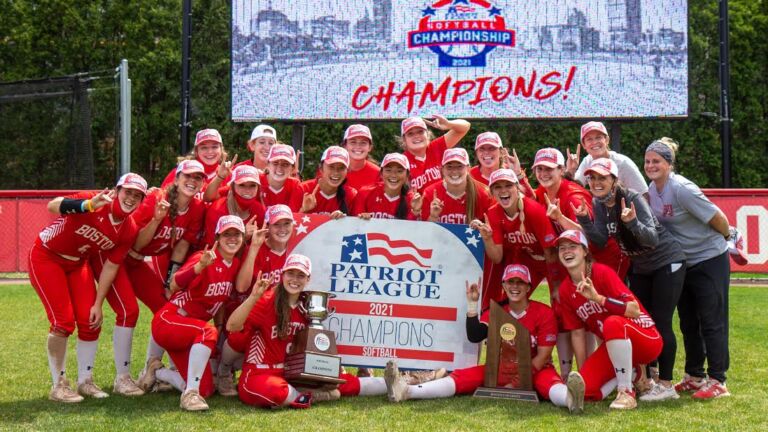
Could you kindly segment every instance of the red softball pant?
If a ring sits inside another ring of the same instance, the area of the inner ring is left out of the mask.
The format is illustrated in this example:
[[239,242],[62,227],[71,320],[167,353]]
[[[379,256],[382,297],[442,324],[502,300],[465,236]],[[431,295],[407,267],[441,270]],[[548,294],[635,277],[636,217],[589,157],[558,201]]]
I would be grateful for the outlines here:
[[170,260],[169,254],[154,256],[148,261],[142,261],[131,258],[130,256],[125,259],[125,264],[126,270],[133,284],[134,291],[136,298],[146,305],[153,313],[157,313],[167,302],[165,295],[164,281]]
[[[485,365],[479,365],[477,366],[455,370],[448,376],[454,380],[456,388],[456,394],[472,394],[479,387],[484,385]],[[552,365],[549,364],[540,370],[533,372],[533,384],[536,391],[542,399],[548,399],[549,391],[554,385],[563,383],[558,373]]]
[[[136,326],[139,314],[139,307],[133,289],[132,283],[126,271],[125,265],[121,265],[106,296],[107,301],[116,315],[115,325],[132,328]],[[89,263],[98,282],[100,276],[107,258],[103,252],[99,252],[91,257]]]
[[[182,377],[186,380],[191,346],[195,344],[202,343],[214,352],[218,335],[216,328],[209,322],[180,315],[177,306],[168,302],[154,317],[152,321],[152,335],[157,344],[166,350],[173,361]],[[210,365],[207,365],[202,378],[199,391],[203,397],[207,397],[215,393]]]
[[[272,369],[258,369],[250,365],[246,365],[243,372],[240,377],[238,385],[238,392],[240,400],[247,405],[269,408],[283,406],[288,398],[290,392],[289,388],[290,384],[284,379],[284,369],[280,368]],[[341,385],[339,389],[342,395],[349,396],[359,394],[360,383],[357,377],[347,374],[341,374],[340,378],[347,380],[347,383]]]
[[30,249],[29,262],[29,271],[30,281],[44,306],[50,325],[50,333],[56,332],[68,336],[77,328],[78,332],[78,338],[84,341],[93,341],[99,338],[100,328],[93,329],[89,328],[89,312],[95,301],[96,293],[93,274],[90,268],[84,260],[74,261],[65,259],[41,245],[36,244]]
[[[626,318],[618,315],[612,315],[603,322],[603,335],[606,342],[611,340],[628,339],[632,346],[632,368],[640,364],[647,364],[656,359],[660,353],[663,345],[662,339],[655,327],[643,328]],[[601,392],[601,387],[616,376],[614,368],[609,356],[606,343],[602,343],[594,353],[588,357],[583,366],[579,370],[585,382],[585,398],[591,400],[602,400],[604,396]]]

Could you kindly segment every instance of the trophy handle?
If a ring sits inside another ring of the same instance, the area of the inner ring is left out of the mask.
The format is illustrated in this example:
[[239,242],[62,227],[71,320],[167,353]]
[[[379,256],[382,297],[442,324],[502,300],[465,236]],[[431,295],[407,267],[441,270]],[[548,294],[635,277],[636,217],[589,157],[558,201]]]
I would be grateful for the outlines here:
[[[336,313],[336,309],[337,308],[333,307],[331,309],[330,307],[328,314],[327,313],[326,319],[330,317]],[[335,298],[335,295],[334,296]]]

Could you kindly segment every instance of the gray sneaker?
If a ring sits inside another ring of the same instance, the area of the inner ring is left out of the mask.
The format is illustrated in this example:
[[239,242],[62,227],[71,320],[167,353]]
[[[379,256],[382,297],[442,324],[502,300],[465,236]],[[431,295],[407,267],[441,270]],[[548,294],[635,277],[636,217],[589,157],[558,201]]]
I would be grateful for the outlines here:
[[651,389],[651,390],[640,396],[638,400],[645,402],[656,402],[668,400],[674,400],[679,399],[679,395],[675,390],[674,386],[667,387],[659,383],[655,383]]
[[408,399],[408,387],[407,378],[401,375],[398,367],[395,361],[392,360],[387,363],[384,374],[385,383],[387,387],[387,394],[390,402],[400,402]]
[[570,413],[573,414],[579,414],[583,413],[584,407],[585,383],[579,372],[573,371],[569,373],[567,380],[567,396],[566,403]]

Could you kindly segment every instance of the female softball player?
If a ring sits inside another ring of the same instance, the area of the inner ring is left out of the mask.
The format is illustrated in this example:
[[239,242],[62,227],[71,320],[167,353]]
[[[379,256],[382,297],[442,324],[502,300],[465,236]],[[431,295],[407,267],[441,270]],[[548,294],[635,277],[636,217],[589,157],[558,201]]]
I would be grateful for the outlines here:
[[233,215],[241,218],[246,225],[246,238],[250,238],[252,230],[262,225],[265,210],[260,198],[260,182],[258,170],[251,166],[243,165],[237,167],[233,170],[226,195],[214,201],[206,211],[204,229],[203,244],[210,246],[214,243],[214,230],[220,218],[225,215]]
[[332,219],[343,217],[351,212],[358,191],[346,183],[346,178],[350,161],[349,154],[346,149],[338,146],[330,146],[322,154],[319,174],[317,178],[303,182],[301,186],[304,193],[300,213],[310,213],[329,214]]
[[[107,294],[110,303],[118,300],[109,290],[118,267],[136,238],[138,227],[128,216],[139,206],[147,191],[146,181],[140,175],[129,173],[120,178],[114,191],[84,192],[68,197],[58,197],[49,202],[47,207],[50,212],[61,216],[40,232],[30,252],[29,259],[30,281],[44,306],[50,325],[47,343],[48,360],[53,383],[49,398],[55,401],[72,403],[82,401],[82,396],[101,398],[108,396],[93,381],[92,376],[101,324],[101,319],[92,313],[96,297],[93,272],[87,261],[96,253],[105,252],[110,271],[102,272],[99,282],[102,293]],[[67,339],[77,329],[78,334],[77,352],[78,372],[78,388],[76,393],[70,386],[65,373]]]
[[268,159],[268,165],[266,171],[260,175],[261,191],[261,199],[265,207],[277,205],[287,205],[293,211],[299,211],[302,203],[303,193],[300,180],[292,175],[297,163],[296,153],[292,146],[278,143],[271,147]]
[[254,128],[247,143],[248,150],[253,153],[253,158],[242,162],[238,166],[244,165],[254,167],[263,172],[268,166],[268,157],[271,149],[277,142],[277,134],[274,128],[265,124],[260,124]]
[[[423,192],[426,187],[441,180],[441,161],[445,150],[455,147],[470,129],[470,123],[461,119],[449,120],[439,115],[435,115],[433,120],[425,120],[419,117],[411,117],[402,121],[400,139],[406,156],[410,163],[411,188],[417,192]],[[437,139],[427,127],[428,126],[447,132]]]
[[[551,356],[557,336],[557,325],[552,310],[544,304],[529,300],[531,288],[531,277],[527,267],[523,265],[511,264],[504,269],[502,286],[507,300],[504,309],[519,321],[530,333],[533,381],[537,393],[557,406],[566,407],[573,413],[583,412],[583,405],[585,384],[578,373],[572,373],[568,378],[568,385],[564,384],[551,362]],[[385,371],[385,379],[387,386],[389,400],[394,403],[409,399],[428,399],[449,397],[459,394],[471,394],[484,383],[485,366],[481,365],[453,371],[449,376],[417,385],[408,385],[405,378],[401,376],[395,361],[390,361]],[[479,343],[487,338],[490,312],[486,311],[482,317],[478,318],[479,284],[471,284],[467,283],[467,337],[472,342]]]
[[241,261],[236,255],[244,244],[245,227],[241,218],[233,215],[224,215],[217,222],[215,242],[212,249],[207,248],[192,255],[173,277],[171,300],[156,313],[152,321],[152,335],[155,341],[168,352],[178,371],[163,368],[159,358],[152,359],[147,369],[148,382],[151,386],[156,378],[169,383],[182,392],[180,404],[182,409],[190,411],[208,410],[205,398],[214,393],[211,369],[208,361],[217,341],[218,333],[211,321],[219,309],[229,299]]
[[347,175],[347,184],[352,187],[358,190],[365,186],[372,185],[380,181],[379,176],[380,167],[368,158],[373,148],[372,136],[370,130],[367,126],[360,124],[355,124],[348,127],[345,131],[341,146],[345,148],[348,152],[350,157],[350,163]]
[[[602,400],[612,392],[614,386],[618,386],[618,395],[609,407],[616,409],[634,409],[637,405],[632,385],[632,371],[639,365],[645,365],[657,358],[662,349],[662,339],[651,318],[643,307],[611,268],[602,264],[592,262],[586,237],[581,231],[567,230],[558,237],[559,258],[569,275],[561,284],[559,294],[563,328],[570,333],[573,349],[579,369],[585,383],[585,398],[592,400]],[[588,356],[585,330],[592,332],[604,341],[595,352]]]
[[[196,198],[203,200],[203,196],[210,182],[217,180],[219,166],[227,161],[227,156],[220,133],[215,129],[204,129],[197,132],[195,140],[195,144],[191,153],[186,159],[196,160],[203,165],[205,173],[204,183]],[[161,188],[165,189],[176,181],[176,168],[172,169],[162,183]],[[219,178],[219,182],[223,180]]]
[[417,216],[411,212],[411,203],[415,195],[410,189],[409,182],[409,160],[401,153],[388,153],[383,159],[377,182],[372,183],[360,190],[356,198],[354,207],[351,214],[364,219],[378,218],[389,219],[401,219],[416,220]]

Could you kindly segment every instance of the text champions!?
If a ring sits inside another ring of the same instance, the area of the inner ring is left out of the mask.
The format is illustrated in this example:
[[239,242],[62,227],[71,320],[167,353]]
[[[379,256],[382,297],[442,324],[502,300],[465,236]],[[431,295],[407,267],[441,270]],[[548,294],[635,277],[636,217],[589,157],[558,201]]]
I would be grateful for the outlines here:
[[[575,77],[577,66],[571,66],[566,72],[550,71],[544,74],[534,70],[527,76],[483,76],[468,80],[458,80],[448,75],[439,85],[430,81],[420,86],[413,80],[403,84],[392,81],[377,88],[366,85],[359,85],[352,94],[351,107],[358,111],[370,109],[377,105],[383,111],[388,111],[392,106],[405,104],[409,113],[415,108],[422,108],[429,103],[442,107],[463,104],[475,106],[485,103],[502,103],[511,97],[533,98],[538,101],[544,101],[560,95],[563,100],[567,99]],[[458,62],[464,59],[456,58]]]

